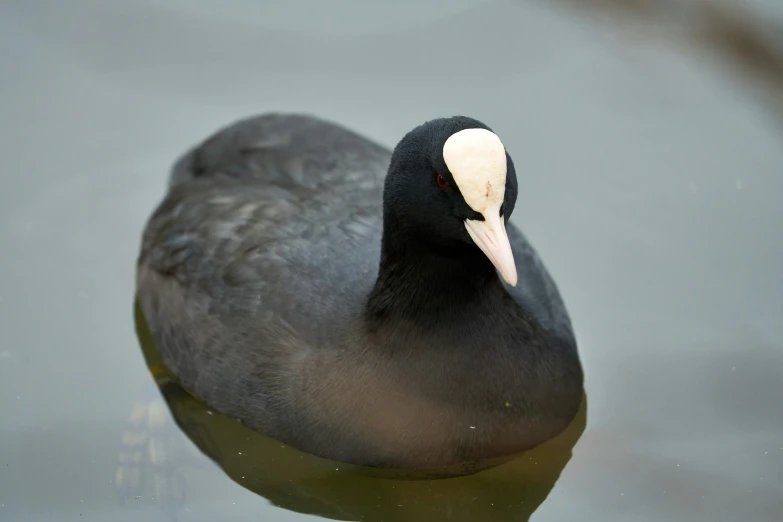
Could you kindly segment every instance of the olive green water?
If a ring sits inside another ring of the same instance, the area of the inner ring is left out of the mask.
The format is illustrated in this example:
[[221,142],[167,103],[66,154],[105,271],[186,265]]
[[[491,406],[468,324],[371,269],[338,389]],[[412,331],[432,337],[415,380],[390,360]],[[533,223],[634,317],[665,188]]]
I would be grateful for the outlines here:
[[[37,1],[0,3],[0,514],[0,521],[300,521],[317,517],[374,521],[779,521],[783,512],[783,132],[754,87],[697,50],[619,35],[573,11],[531,1],[434,0],[428,3],[286,2],[147,0],[126,3]],[[520,180],[520,198],[513,218],[527,233],[554,274],[573,316],[587,378],[587,412],[563,437],[502,467],[461,479],[402,481],[367,476],[359,471],[303,455],[251,433],[197,403],[159,371],[141,327],[137,336],[133,305],[134,262],[143,222],[163,193],[169,163],[188,146],[235,118],[269,109],[309,112],[338,121],[388,145],[426,118],[464,112],[486,121],[502,136],[514,158]],[[781,8],[759,1],[752,5],[783,20]]]

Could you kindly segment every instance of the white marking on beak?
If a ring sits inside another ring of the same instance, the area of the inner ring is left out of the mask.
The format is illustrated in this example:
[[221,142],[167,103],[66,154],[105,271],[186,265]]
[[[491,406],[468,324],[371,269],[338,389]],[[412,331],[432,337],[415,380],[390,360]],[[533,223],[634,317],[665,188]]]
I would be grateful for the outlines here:
[[485,221],[473,220],[469,219],[465,220],[465,226],[471,238],[492,263],[506,282],[512,286],[516,286],[518,277],[515,262],[506,230],[504,219],[495,212],[484,215]]
[[504,146],[498,137],[492,132],[485,129],[465,129],[450,136],[444,144],[443,153],[444,160],[466,203],[476,212],[481,213],[484,217],[484,221],[466,219],[465,225],[470,237],[488,258],[508,284],[515,286],[518,277],[513,255],[505,227],[505,221],[500,215],[500,210],[504,201],[507,170],[507,160]]
[[486,215],[494,211],[497,215],[504,200],[507,170],[507,162],[505,149],[499,138],[493,132],[483,129],[474,128],[459,131],[449,137],[444,144],[443,158],[466,203],[476,212]]

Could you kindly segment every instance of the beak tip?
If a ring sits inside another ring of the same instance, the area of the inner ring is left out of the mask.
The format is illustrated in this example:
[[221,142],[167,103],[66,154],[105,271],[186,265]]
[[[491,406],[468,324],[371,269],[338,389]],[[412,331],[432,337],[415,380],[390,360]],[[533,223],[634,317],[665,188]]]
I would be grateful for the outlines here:
[[518,275],[510,243],[506,232],[504,222],[500,219],[486,219],[482,221],[465,220],[465,225],[469,235],[476,245],[489,259],[502,279],[512,287],[516,287],[518,280]]

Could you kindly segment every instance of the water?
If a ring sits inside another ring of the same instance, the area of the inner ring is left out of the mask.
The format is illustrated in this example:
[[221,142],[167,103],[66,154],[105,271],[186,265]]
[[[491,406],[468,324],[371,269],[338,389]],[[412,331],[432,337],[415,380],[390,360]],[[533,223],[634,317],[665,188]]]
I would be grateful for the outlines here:
[[[709,54],[640,38],[627,41],[575,11],[534,2],[438,1],[372,8],[364,2],[332,1],[333,11],[307,3],[230,2],[220,11],[205,2],[138,1],[121,5],[85,0],[77,2],[5,2],[0,9],[0,247],[0,521],[121,521],[304,520],[307,514],[378,521],[461,520],[777,521],[783,507],[783,238],[779,228],[783,218],[783,132],[753,85],[720,66]],[[585,430],[495,470],[458,480],[404,482],[360,476],[253,437],[197,404],[157,374],[177,419],[193,441],[177,427],[148,368],[137,337],[133,311],[134,263],[143,222],[163,193],[168,166],[182,150],[232,119],[269,110],[307,111],[341,122],[388,145],[425,118],[464,112],[488,122],[505,139],[520,175],[520,197],[513,219],[528,233],[559,283],[575,323],[587,380],[588,407]],[[131,476],[146,477],[141,487],[132,487]],[[212,463],[197,447],[212,455],[226,470]]]

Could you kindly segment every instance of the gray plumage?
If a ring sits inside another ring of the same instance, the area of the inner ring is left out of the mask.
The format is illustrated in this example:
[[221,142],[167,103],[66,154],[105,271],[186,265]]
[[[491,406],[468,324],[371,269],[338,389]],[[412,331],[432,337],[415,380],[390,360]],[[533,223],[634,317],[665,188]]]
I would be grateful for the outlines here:
[[[581,397],[582,375],[568,314],[554,282],[522,233],[512,223],[506,225],[519,273],[518,286],[499,288],[473,310],[463,306],[430,328],[403,318],[368,325],[365,304],[376,283],[381,255],[383,185],[392,151],[340,126],[307,116],[271,114],[240,121],[223,129],[182,157],[173,168],[168,194],[151,217],[144,232],[138,264],[138,299],[163,360],[184,386],[212,407],[287,444],[328,458],[365,465],[401,468],[433,468],[507,455],[531,447],[561,431],[576,413]],[[424,292],[422,283],[411,279],[407,293]]]

